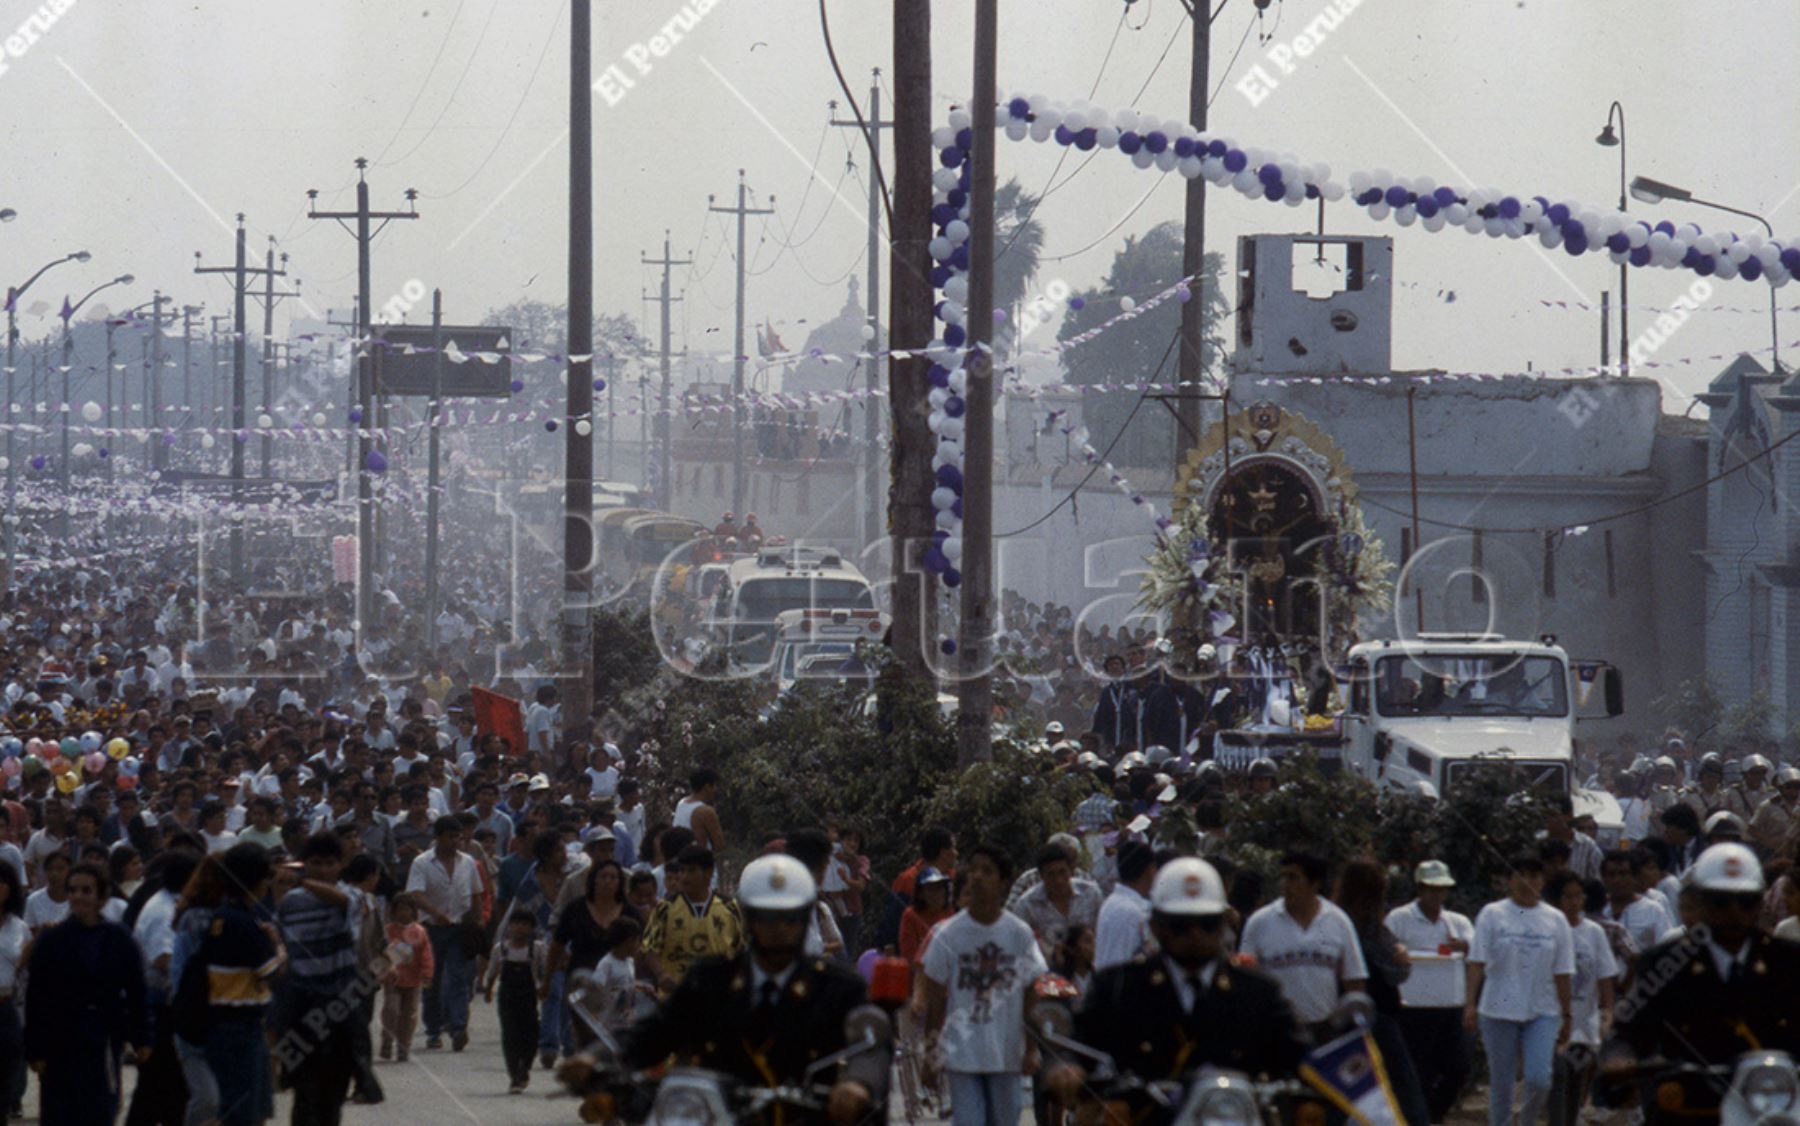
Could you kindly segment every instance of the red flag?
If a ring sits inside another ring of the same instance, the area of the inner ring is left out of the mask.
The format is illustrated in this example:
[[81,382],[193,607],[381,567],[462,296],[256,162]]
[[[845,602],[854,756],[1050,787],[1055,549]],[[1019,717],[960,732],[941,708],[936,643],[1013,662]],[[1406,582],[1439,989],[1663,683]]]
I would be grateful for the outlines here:
[[479,687],[472,687],[472,694],[478,735],[496,734],[507,740],[512,755],[523,755],[527,748],[523,720],[522,705],[519,701]]

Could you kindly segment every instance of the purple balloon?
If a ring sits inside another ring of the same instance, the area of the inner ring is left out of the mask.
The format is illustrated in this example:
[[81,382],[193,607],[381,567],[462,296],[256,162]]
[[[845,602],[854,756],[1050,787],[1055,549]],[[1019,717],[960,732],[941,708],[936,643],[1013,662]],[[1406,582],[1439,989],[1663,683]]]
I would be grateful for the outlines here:
[[941,651],[946,655],[954,655],[957,650],[957,644],[955,640],[950,638],[945,638],[940,644]]
[[1070,297],[1068,304],[1070,309],[1075,311],[1079,311],[1085,307],[1085,299],[1079,296]]
[[607,385],[606,381],[603,379],[596,379],[594,382],[594,388],[597,392],[604,391]]
[[353,424],[360,424],[363,420],[363,414],[360,408],[352,408],[349,413],[349,421]]
[[544,424],[544,428],[549,432],[555,432],[558,427],[557,421],[554,419],[547,419]]
[[388,467],[388,461],[384,454],[378,449],[371,449],[365,462],[370,473],[384,473]]
[[46,457],[40,454],[32,457],[30,463],[31,467],[35,470],[43,470],[47,464]]
[[523,391],[525,386],[523,380],[515,379],[510,382],[510,388],[513,393],[518,393]]
[[1179,302],[1184,304],[1190,301],[1193,296],[1192,290],[1188,286],[1183,286],[1177,292],[1177,298]]
[[880,949],[872,947],[864,952],[859,958],[857,965],[858,972],[864,979],[866,983],[871,983],[875,966],[880,958]]

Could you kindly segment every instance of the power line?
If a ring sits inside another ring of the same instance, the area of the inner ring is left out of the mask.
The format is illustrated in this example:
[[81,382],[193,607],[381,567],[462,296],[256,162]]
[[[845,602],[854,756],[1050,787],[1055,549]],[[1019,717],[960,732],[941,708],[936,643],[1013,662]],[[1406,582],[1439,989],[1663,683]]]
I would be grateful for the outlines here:
[[520,96],[500,134],[475,170],[465,181],[449,192],[437,195],[421,195],[428,199],[445,199],[456,195],[471,185],[486,168],[507,138],[523,107],[551,46],[557,39],[556,32],[567,4],[566,0],[559,8],[531,73],[522,87]]
[[1056,262],[1079,256],[1096,247],[1109,238],[1138,212],[1167,178],[1168,173],[1164,173],[1132,208],[1104,233],[1078,250],[1059,255],[1041,257],[1041,262]]
[[[1669,495],[1614,513],[1550,527],[1480,527],[1419,516],[1419,522],[1471,533],[1496,534],[1536,534],[1548,531],[1563,531],[1576,527],[1588,527],[1629,518],[1687,497],[1750,466],[1800,436],[1799,430],[1774,442],[1759,452],[1709,478]],[[1359,494],[1359,502],[1393,514],[1410,518],[1410,513],[1396,509]]]
[[1107,462],[1113,450],[1122,438],[1144,403],[1180,337],[1179,330],[1173,336],[1150,380],[1140,392],[1137,400],[1107,447],[1094,462],[1085,476],[1062,500],[1035,520],[1022,527],[1009,532],[995,534],[995,539],[1017,536],[1038,527],[1075,499],[1078,494]]
[[[382,159],[398,139],[420,102],[448,46],[456,24],[467,0],[459,0],[436,52],[414,96],[393,135],[371,162],[378,167],[382,166]],[[480,38],[478,36],[476,50],[480,50]]]

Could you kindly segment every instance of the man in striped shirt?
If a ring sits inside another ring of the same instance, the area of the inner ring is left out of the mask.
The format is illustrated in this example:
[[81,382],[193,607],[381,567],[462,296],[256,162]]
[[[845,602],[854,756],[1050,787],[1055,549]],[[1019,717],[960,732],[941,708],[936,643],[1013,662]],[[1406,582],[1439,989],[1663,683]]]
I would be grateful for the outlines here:
[[358,1002],[372,985],[358,977],[348,898],[336,882],[344,861],[342,840],[327,830],[309,837],[299,853],[305,874],[300,886],[288,892],[278,904],[278,921],[290,954],[282,1027],[275,1054],[294,1090],[294,1122],[337,1122],[355,1066],[351,1021],[362,1009]]

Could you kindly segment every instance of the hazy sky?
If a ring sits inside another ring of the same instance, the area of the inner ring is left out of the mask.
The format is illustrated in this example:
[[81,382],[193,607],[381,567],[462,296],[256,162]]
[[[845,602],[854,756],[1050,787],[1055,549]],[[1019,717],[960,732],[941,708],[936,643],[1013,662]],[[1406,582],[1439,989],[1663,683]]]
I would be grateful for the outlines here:
[[[17,283],[49,257],[86,247],[95,260],[57,268],[26,299],[52,305],[122,271],[138,276],[128,303],[149,299],[152,287],[226,312],[227,283],[191,274],[195,249],[212,265],[229,261],[231,215],[248,213],[254,254],[275,234],[314,309],[345,308],[354,289],[354,243],[337,225],[304,219],[305,189],[319,187],[322,207],[353,207],[351,158],[368,155],[374,205],[401,208],[403,188],[418,188],[420,220],[392,225],[375,246],[376,304],[414,278],[443,289],[453,322],[525,296],[560,302],[565,291],[567,0],[318,0],[276,4],[79,0],[0,74],[0,205],[20,212],[0,233],[5,281]],[[1326,7],[1324,0],[1278,0],[1262,24],[1274,40],[1259,44],[1251,0],[1229,0],[1215,26],[1213,130],[1347,173],[1359,167],[1606,204],[1617,199],[1618,151],[1593,144],[1613,97],[1625,102],[1632,169],[1771,216],[1778,231],[1800,236],[1800,165],[1778,154],[1800,151],[1800,4],[1760,0],[1726,6],[1644,0],[1364,0],[1290,76],[1265,57]],[[595,3],[595,73],[618,62],[637,82],[615,106],[595,98],[597,280],[600,308],[651,319],[654,274],[637,261],[671,228],[677,256],[698,248],[699,265],[676,276],[687,297],[676,326],[695,350],[729,350],[732,282],[722,217],[706,214],[708,193],[729,201],[742,166],[760,204],[776,196],[775,220],[751,220],[750,316],[794,327],[835,315],[864,240],[862,181],[843,174],[849,130],[826,130],[827,100],[838,96],[811,0],[724,0],[644,75],[622,60],[671,18],[671,2]],[[1603,256],[1537,255],[1526,243],[1392,227],[1341,204],[1327,215],[1330,228],[1396,237],[1396,365],[1494,371],[1597,362],[1598,316],[1539,308],[1539,299],[1594,301],[1618,276]],[[1122,107],[1143,87],[1139,108],[1179,118],[1188,100],[1187,18],[1177,0],[1136,0],[1102,70],[1122,10],[1117,0],[1002,0],[1000,85]],[[1106,152],[1042,205],[1047,257],[1094,248],[1044,265],[1038,283],[1094,284],[1124,236],[1181,214],[1182,181],[1172,174],[1112,236],[1100,238],[1150,191],[1157,176]],[[831,0],[837,54],[860,98],[871,66],[890,67],[890,12],[876,0]],[[1656,358],[1695,357],[1768,343],[1766,312],[1696,316]],[[935,5],[935,85],[940,109],[968,89],[970,3],[946,0]],[[1309,225],[1314,213],[1210,192],[1209,246],[1230,249],[1237,234]],[[1000,170],[1041,191],[1061,150],[1002,141]],[[1633,271],[1633,305],[1667,305],[1693,281],[1685,272]],[[1717,281],[1711,303],[1767,308],[1765,282]],[[1256,63],[1281,83],[1255,108],[1233,85]],[[1729,216],[1668,204],[1655,217],[1729,227]],[[1715,364],[1668,371],[1677,387],[1698,389]],[[16,28],[38,5],[5,0],[0,31]],[[1784,338],[1800,340],[1800,314],[1787,315]],[[52,322],[27,316],[20,328],[35,336]],[[1777,295],[1800,305],[1800,284]]]

